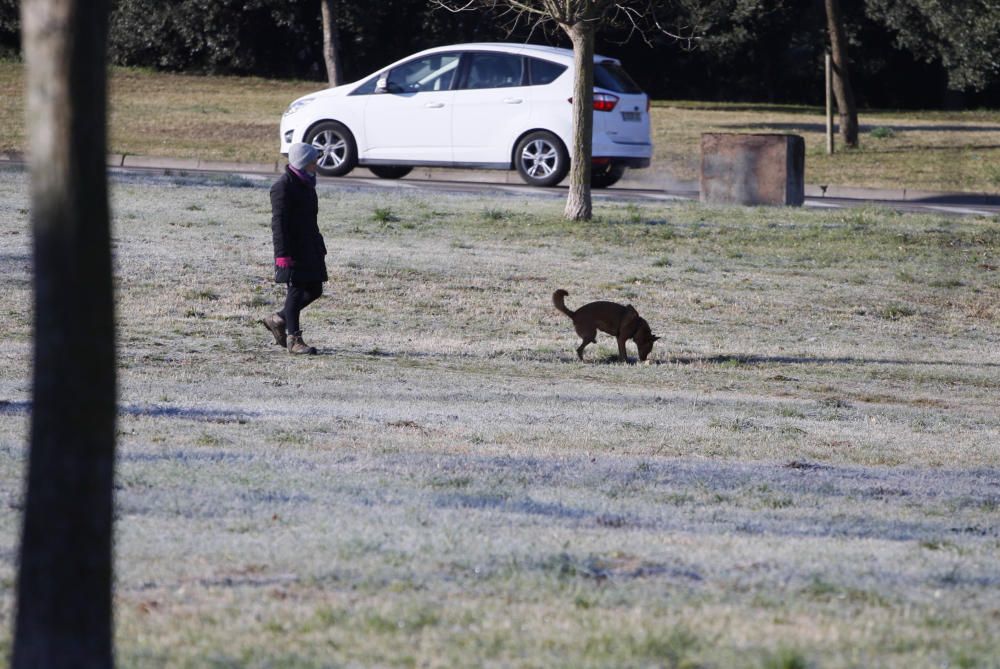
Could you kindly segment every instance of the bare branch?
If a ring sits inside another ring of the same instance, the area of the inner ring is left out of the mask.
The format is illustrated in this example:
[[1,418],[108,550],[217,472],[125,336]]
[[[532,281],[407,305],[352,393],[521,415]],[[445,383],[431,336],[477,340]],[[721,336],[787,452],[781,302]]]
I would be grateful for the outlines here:
[[648,5],[641,9],[629,3],[618,1],[614,5],[615,13],[614,20],[623,16],[629,27],[629,34],[625,39],[616,43],[624,44],[637,34],[649,46],[653,46],[649,34],[651,30],[684,44],[684,49],[691,49],[694,43],[701,39],[694,28],[686,26],[680,30],[674,31],[665,28],[660,22],[653,7]]
[[548,14],[547,10],[538,8],[518,0],[503,0],[503,4],[508,4],[511,8],[523,13],[544,16]]
[[430,4],[443,9],[452,13],[459,13],[467,11],[472,11],[478,8],[495,9],[500,5],[506,7],[505,11],[501,12],[501,16],[511,12],[541,16],[548,16],[548,11],[517,0],[468,0],[461,4],[455,4],[447,0],[429,0]]
[[648,38],[645,31],[640,27],[637,19],[641,18],[641,14],[635,8],[615,3],[616,15],[624,15],[629,24],[629,32],[627,36],[618,43],[623,44],[631,40],[634,35],[638,33],[640,37],[647,45],[651,47],[652,43]]
[[453,7],[448,3],[441,0],[429,0],[431,4],[452,13],[459,13],[472,10],[482,3],[478,0],[469,0],[463,5],[457,7]]

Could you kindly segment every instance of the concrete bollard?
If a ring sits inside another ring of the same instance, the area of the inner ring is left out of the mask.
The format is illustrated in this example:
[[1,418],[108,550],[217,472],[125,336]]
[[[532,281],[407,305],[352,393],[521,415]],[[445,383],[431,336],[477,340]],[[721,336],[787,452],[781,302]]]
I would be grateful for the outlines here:
[[786,134],[727,134],[705,133],[702,137],[702,156],[700,176],[700,198],[701,202],[752,205],[784,205],[801,206],[804,201],[804,179],[805,145],[802,136]]

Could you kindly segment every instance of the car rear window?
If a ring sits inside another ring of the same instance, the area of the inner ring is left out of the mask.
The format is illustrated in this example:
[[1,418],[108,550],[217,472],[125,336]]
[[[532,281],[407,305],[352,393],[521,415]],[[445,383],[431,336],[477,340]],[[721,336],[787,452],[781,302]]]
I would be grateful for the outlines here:
[[636,84],[620,65],[612,61],[605,61],[595,65],[594,78],[594,86],[614,92],[626,94],[635,94],[643,92],[641,88]]
[[560,76],[568,67],[564,65],[536,58],[529,58],[530,85],[545,85],[550,83]]

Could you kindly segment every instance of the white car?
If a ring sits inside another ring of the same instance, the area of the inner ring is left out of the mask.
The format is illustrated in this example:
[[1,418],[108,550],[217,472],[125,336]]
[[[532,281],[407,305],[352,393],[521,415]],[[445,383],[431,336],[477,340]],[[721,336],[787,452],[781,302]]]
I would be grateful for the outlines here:
[[[572,120],[573,52],[566,49],[522,44],[484,43],[455,45],[428,49],[392,64],[358,82],[319,91],[295,100],[284,113],[280,126],[281,152],[286,155],[291,143],[306,141],[322,151],[318,173],[328,176],[343,176],[360,164],[382,178],[401,178],[415,166],[429,166],[517,170],[528,185],[551,186],[561,182],[569,170]],[[593,155],[593,186],[606,188],[619,180],[627,167],[648,168],[652,152],[648,96],[628,77],[617,59],[595,56]]]

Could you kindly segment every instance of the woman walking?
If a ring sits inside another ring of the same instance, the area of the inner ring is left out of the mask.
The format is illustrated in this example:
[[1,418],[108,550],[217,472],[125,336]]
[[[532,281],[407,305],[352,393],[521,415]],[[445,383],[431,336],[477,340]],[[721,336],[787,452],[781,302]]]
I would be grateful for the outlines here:
[[291,354],[316,354],[316,349],[304,343],[300,322],[300,311],[322,295],[323,284],[328,278],[325,262],[326,248],[317,224],[318,200],[315,189],[316,179],[316,163],[321,151],[306,143],[291,144],[288,155],[288,165],[284,173],[271,187],[270,194],[272,209],[272,235],[274,251],[275,282],[288,285],[284,308],[260,321],[274,336],[276,344],[286,347]]

